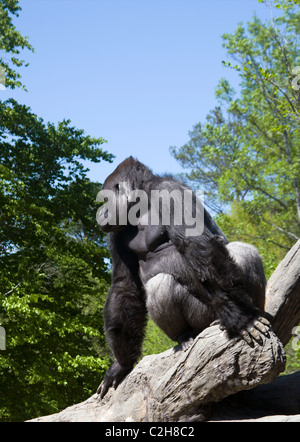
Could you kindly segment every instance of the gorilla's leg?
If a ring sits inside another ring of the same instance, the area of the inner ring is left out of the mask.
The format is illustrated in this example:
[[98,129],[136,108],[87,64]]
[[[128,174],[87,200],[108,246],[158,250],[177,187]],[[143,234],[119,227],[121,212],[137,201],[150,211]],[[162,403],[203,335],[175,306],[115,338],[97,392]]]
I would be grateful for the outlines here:
[[165,273],[159,273],[148,281],[145,286],[147,298],[146,305],[151,318],[167,335],[171,339],[181,344],[183,348],[189,346],[193,339],[213,321],[214,316],[208,307],[198,299],[189,293],[187,287],[182,285],[175,279],[173,275]]

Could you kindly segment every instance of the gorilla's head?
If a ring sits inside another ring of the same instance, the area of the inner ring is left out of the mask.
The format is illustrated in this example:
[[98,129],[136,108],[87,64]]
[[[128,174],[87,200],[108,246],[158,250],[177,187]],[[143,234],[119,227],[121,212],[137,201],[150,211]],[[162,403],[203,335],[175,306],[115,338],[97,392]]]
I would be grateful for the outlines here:
[[106,179],[97,197],[97,200],[106,203],[97,210],[97,221],[101,228],[105,232],[111,232],[126,228],[127,224],[127,215],[131,206],[131,202],[129,196],[132,191],[139,190],[148,191],[149,185],[153,180],[154,176],[151,170],[136,159],[130,156],[130,157],[124,160]]

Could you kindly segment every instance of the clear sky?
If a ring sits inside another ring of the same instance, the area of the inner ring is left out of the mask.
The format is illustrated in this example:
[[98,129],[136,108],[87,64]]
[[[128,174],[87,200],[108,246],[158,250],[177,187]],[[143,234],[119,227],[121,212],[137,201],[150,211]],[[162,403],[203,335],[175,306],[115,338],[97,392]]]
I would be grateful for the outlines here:
[[0,91],[2,99],[13,97],[32,108],[33,112],[46,121],[57,122],[63,119],[71,119],[74,126],[85,130],[87,134],[108,140],[105,149],[117,156],[112,166],[104,162],[91,167],[90,178],[101,182],[126,157],[133,155],[150,167],[157,173],[169,172],[177,173],[182,171],[179,164],[169,154],[170,145],[180,146],[189,140],[188,133],[197,122],[202,121],[215,104],[214,91],[220,78],[225,76],[237,87],[238,77],[232,70],[223,67],[222,60],[230,60],[222,46],[221,34],[233,32],[239,22],[249,22],[255,12],[263,19],[268,19],[270,15],[268,8],[254,0],[20,0],[21,10],[19,18],[13,21],[23,35],[27,35],[36,52],[32,54],[25,50],[23,58],[30,62],[30,66],[22,71],[24,81],[29,93],[18,91]]

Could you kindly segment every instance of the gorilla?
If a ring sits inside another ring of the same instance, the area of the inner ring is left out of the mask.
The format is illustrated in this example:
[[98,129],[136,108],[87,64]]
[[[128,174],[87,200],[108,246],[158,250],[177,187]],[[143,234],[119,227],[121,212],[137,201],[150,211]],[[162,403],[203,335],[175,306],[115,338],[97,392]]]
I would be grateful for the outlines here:
[[[133,157],[128,157],[105,181],[101,191],[104,204],[98,209],[97,220],[102,230],[108,234],[110,252],[112,259],[112,282],[104,309],[104,318],[106,337],[115,359],[96,392],[103,398],[111,386],[115,388],[132,369],[140,355],[148,312],[155,323],[173,340],[178,342],[185,350],[202,330],[216,323],[232,337],[240,336],[251,346],[254,341],[261,343],[261,333],[267,335],[269,323],[263,316],[264,310],[266,279],[261,258],[255,247],[245,243],[229,241],[191,190],[183,183],[168,175],[160,176],[153,174],[151,170]],[[203,215],[202,229],[195,229],[196,235],[188,234],[186,216],[177,217],[181,222],[175,221],[175,212],[187,210],[178,196],[187,194],[192,193],[191,201],[192,219],[199,213]],[[163,222],[164,203],[155,201],[150,196],[163,195],[162,190],[175,197],[170,198],[169,212],[170,216],[169,222]],[[142,204],[133,201],[145,196],[150,197]],[[136,218],[129,219],[129,212],[135,210]],[[108,204],[108,195],[114,195],[113,203]]]

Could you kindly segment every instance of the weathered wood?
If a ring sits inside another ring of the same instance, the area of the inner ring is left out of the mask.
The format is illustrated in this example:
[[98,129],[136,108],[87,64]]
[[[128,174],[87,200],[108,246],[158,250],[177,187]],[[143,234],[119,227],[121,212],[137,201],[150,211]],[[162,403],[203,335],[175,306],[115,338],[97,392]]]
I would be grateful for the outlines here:
[[[247,397],[248,391],[256,386],[272,382],[285,367],[285,357],[283,345],[272,330],[268,337],[262,336],[264,344],[251,347],[239,338],[229,340],[225,332],[221,331],[217,325],[203,331],[195,340],[191,347],[184,351],[178,346],[163,353],[145,357],[124,380],[116,390],[111,389],[101,402],[98,395],[94,395],[86,401],[68,408],[60,413],[36,419],[37,422],[54,421],[68,422],[87,421],[122,422],[201,420],[206,405],[212,403],[220,403],[219,407],[224,407],[224,399],[229,397],[225,406],[228,411],[235,400],[239,408],[238,396],[230,396],[239,392]],[[272,321],[273,328],[284,343],[288,342],[292,330],[300,321],[300,241],[298,241],[275,271],[268,284],[266,310]],[[271,412],[277,414],[276,420],[299,421],[299,417],[291,418],[279,416],[286,413],[280,407],[273,410],[267,399]],[[269,386],[267,390],[261,390],[261,399],[256,399],[256,406],[270,395]],[[296,401],[299,405],[299,390],[295,389]],[[300,413],[298,405],[293,409],[293,413]],[[277,391],[274,384],[274,398]],[[234,414],[231,414],[230,420],[234,419]],[[278,394],[282,398],[282,389]],[[277,399],[280,405],[283,401]],[[265,415],[270,414],[266,410]]]
[[265,309],[269,316],[268,317],[272,324],[272,328],[284,345],[288,343],[291,337],[292,329],[300,323],[300,239],[287,254],[268,281],[266,301]]
[[287,421],[288,416],[292,416],[288,420],[300,421],[300,371],[290,375],[278,377],[273,383],[260,386],[250,391],[241,392],[224,400],[219,403],[214,405],[210,420],[213,421],[244,421],[248,420],[277,421]]
[[61,413],[51,417],[41,418],[37,421],[98,421],[113,422],[176,421],[194,419],[197,415],[201,420],[202,407],[213,402],[219,401],[231,394],[265,383],[272,382],[275,378],[285,367],[285,356],[283,346],[271,330],[269,338],[263,336],[263,345],[257,344],[251,348],[240,338],[229,340],[225,332],[220,331],[219,326],[213,326],[203,331],[196,339],[190,348],[184,351],[178,346],[163,353],[145,357],[125,379],[116,390],[110,389],[106,397],[100,402],[97,394],[83,403],[67,409]]
[[[252,390],[239,393],[226,399],[219,403],[214,405],[209,422],[300,422],[300,371],[291,375],[279,377],[271,384],[260,386]],[[97,422],[102,414],[102,406],[96,394],[86,401],[68,408],[61,413],[34,420],[36,422]]]

